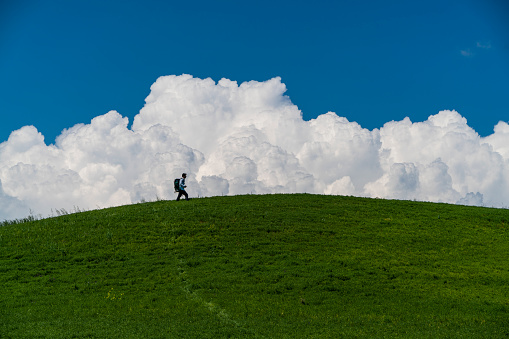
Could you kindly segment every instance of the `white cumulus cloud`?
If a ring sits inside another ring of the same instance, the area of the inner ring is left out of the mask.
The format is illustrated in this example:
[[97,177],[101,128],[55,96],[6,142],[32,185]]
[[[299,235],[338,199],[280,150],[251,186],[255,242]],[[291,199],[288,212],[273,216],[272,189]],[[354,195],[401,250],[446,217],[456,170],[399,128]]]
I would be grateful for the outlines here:
[[454,111],[440,111],[423,122],[412,122],[408,119],[388,122],[380,129],[369,130],[330,111],[310,121],[304,121],[300,111],[285,94],[286,88],[279,77],[262,82],[252,81],[239,84],[225,78],[218,82],[183,75],[160,77],[152,86],[145,105],[128,129],[128,119],[113,111],[97,117],[87,124],[79,124],[64,130],[53,145],[46,145],[43,137],[34,126],[26,126],[12,133],[7,141],[0,144],[0,219],[21,218],[31,212],[47,216],[54,209],[92,209],[149,200],[174,198],[172,181],[183,172],[188,172],[188,192],[193,196],[306,192],[310,193],[351,195],[507,207],[509,198],[509,126],[505,121],[497,124],[492,135],[482,139],[467,123],[466,119]]

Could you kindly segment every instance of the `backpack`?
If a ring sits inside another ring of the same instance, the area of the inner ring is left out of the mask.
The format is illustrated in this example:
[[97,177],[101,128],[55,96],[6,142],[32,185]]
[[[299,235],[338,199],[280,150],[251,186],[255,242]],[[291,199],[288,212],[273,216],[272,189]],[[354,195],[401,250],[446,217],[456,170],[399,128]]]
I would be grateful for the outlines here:
[[175,192],[178,192],[180,189],[180,178],[178,178],[174,180],[174,188]]

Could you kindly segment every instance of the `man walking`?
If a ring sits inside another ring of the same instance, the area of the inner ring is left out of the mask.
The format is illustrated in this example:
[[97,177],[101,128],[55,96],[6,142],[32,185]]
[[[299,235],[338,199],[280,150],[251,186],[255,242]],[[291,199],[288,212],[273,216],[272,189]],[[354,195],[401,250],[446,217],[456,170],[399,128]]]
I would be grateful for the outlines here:
[[183,172],[182,177],[179,181],[178,191],[178,195],[176,200],[179,201],[182,195],[184,195],[186,200],[189,200],[188,195],[188,194],[185,190],[186,186],[185,181],[187,174]]

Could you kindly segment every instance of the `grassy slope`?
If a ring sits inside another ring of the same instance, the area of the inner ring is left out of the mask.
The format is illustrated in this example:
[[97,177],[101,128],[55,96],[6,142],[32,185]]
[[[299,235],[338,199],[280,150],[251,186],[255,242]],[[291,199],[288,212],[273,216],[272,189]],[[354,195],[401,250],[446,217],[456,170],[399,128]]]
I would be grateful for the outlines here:
[[40,337],[45,338],[93,337],[126,338],[294,338],[383,337],[396,338],[509,337],[509,210],[503,210],[416,202],[310,195],[257,195],[196,199],[186,202],[161,201],[80,213],[0,228],[0,338]]

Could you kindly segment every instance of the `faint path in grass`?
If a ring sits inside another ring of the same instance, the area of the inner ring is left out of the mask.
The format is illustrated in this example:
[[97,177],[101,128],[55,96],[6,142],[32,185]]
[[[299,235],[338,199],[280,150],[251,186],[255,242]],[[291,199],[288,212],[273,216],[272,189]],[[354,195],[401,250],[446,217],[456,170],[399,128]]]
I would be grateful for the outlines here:
[[226,310],[217,305],[212,302],[206,300],[200,296],[196,292],[191,290],[191,283],[186,280],[184,268],[185,264],[184,260],[180,259],[176,256],[175,257],[177,275],[181,283],[180,287],[190,299],[196,302],[204,307],[214,314],[222,321],[226,323],[234,326],[239,329],[249,333],[255,337],[264,338],[268,338],[260,334],[249,328],[244,324],[242,324],[235,320],[230,316]]

